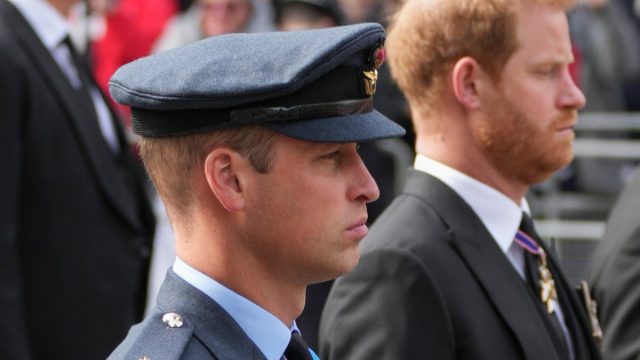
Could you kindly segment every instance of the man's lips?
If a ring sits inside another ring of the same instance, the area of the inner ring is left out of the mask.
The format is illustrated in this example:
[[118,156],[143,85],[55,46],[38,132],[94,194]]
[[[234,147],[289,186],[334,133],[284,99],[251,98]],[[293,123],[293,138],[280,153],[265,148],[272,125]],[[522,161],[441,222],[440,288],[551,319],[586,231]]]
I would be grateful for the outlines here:
[[366,224],[367,218],[366,216],[365,216],[352,224],[347,230],[350,233],[354,235],[363,237],[367,235],[368,231],[368,228]]
[[558,131],[574,130],[575,126],[576,126],[576,122],[573,122],[568,124],[560,126],[558,129]]
[[557,117],[553,123],[555,125],[556,131],[561,132],[570,130],[573,131],[578,121],[577,114],[573,112]]

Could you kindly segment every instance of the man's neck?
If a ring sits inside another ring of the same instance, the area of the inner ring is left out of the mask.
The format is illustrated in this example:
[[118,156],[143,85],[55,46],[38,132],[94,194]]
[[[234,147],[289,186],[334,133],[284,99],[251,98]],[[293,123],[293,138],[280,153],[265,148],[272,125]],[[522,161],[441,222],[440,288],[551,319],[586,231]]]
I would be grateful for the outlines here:
[[64,17],[68,19],[72,6],[79,0],[45,0],[49,3]]
[[[194,249],[195,241],[189,241],[189,250],[177,245],[177,255],[194,268],[215,280],[271,313],[287,326],[291,326],[293,322],[301,313],[305,305],[306,285],[302,284],[294,284],[273,273],[273,269],[267,268],[255,268],[257,262],[243,257],[242,252],[236,251],[229,251],[229,243],[217,249]],[[233,256],[215,256],[215,254],[236,254]],[[180,245],[180,238],[176,233],[176,242]],[[217,242],[210,239],[209,245]]]
[[493,188],[502,193],[516,203],[519,203],[528,190],[528,186],[513,179],[506,178],[492,165],[490,161],[483,156],[480,151],[470,151],[467,144],[460,144],[445,142],[442,137],[434,136],[425,139],[418,136],[416,143],[417,153],[439,162],[465,174]]

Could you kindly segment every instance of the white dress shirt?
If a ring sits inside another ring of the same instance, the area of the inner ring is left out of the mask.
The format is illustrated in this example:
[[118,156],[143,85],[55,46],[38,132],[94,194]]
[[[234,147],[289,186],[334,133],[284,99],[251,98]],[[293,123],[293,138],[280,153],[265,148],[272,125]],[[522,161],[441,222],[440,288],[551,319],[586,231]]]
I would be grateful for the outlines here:
[[262,352],[268,360],[280,360],[290,340],[292,331],[298,330],[294,322],[290,328],[273,315],[261,307],[185,263],[177,257],[172,269],[177,275],[207,295],[227,311]]
[[[499,191],[455,169],[422,155],[418,154],[414,164],[415,169],[426,173],[442,181],[460,196],[474,211],[490,234],[522,279],[526,281],[524,255],[524,249],[513,241],[522,219],[523,211],[530,215],[530,211],[526,198],[522,198],[519,205]],[[557,301],[553,299],[553,306],[561,325],[570,354],[570,358],[574,358],[572,345],[569,332],[566,326],[562,310]]]
[[[69,34],[70,26],[63,16],[48,2],[43,0],[8,0],[21,12],[43,44],[47,48],[58,65],[68,79],[72,87],[80,89],[82,84],[68,48],[63,41]],[[90,85],[88,90],[95,108],[101,132],[111,150],[116,154],[119,150],[119,145],[114,124],[108,107],[105,103],[100,91],[94,86]]]

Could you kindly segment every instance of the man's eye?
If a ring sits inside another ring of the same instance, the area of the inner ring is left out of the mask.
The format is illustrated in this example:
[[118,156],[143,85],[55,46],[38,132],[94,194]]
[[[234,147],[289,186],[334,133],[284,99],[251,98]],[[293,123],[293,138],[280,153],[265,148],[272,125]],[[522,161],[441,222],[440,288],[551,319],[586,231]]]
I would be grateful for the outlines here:
[[337,150],[323,156],[323,158],[330,159],[336,159],[340,156],[341,152],[340,150]]
[[549,67],[545,68],[542,68],[538,70],[538,74],[549,77],[551,76],[555,76],[557,73],[557,68],[555,67]]

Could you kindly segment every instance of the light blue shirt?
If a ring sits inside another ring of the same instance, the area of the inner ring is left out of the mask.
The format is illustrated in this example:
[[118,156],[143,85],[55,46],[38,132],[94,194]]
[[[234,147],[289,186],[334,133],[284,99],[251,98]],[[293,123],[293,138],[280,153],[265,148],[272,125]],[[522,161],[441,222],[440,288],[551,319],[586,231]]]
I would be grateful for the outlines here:
[[[479,218],[522,279],[526,279],[525,273],[524,250],[513,241],[522,219],[522,212],[531,213],[527,201],[523,198],[519,205],[505,195],[497,190],[453,168],[422,155],[418,154],[414,164],[415,169],[426,173],[439,179],[453,190],[469,205]],[[566,326],[562,310],[557,301],[553,299],[553,306],[558,316],[570,354],[570,358],[575,358],[569,332]]]
[[206,275],[198,271],[177,257],[172,269],[177,275],[207,295],[227,311],[262,352],[268,360],[280,360],[291,338],[291,331],[298,330],[294,322],[291,328],[288,327],[277,318],[266,310]]

